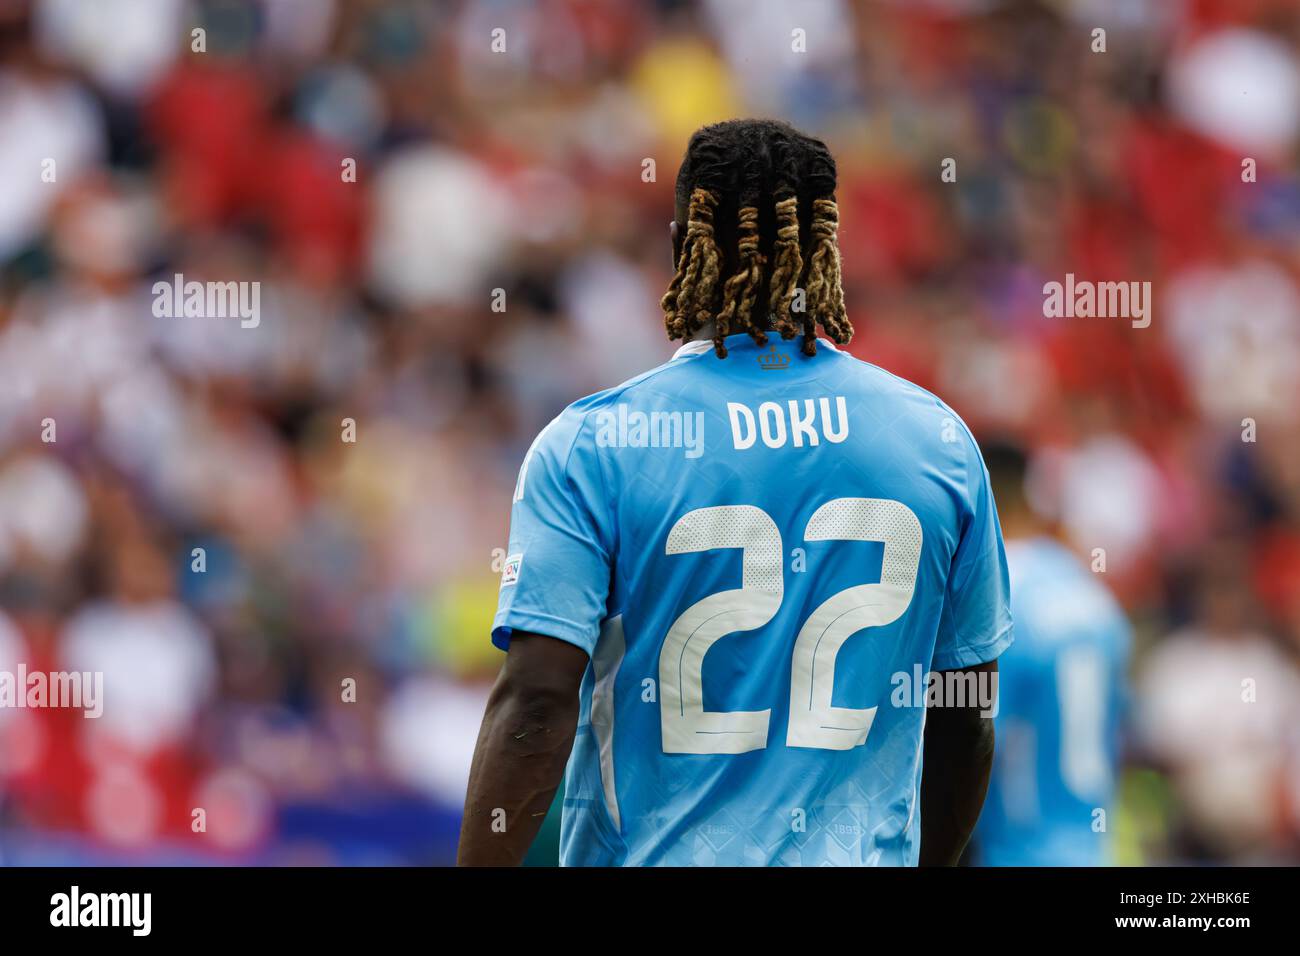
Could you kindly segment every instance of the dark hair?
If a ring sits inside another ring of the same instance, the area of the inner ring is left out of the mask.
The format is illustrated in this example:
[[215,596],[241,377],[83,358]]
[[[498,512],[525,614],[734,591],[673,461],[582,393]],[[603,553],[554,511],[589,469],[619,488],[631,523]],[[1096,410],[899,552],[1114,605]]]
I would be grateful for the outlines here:
[[[816,353],[816,328],[820,323],[829,338],[842,345],[849,341],[853,331],[845,313],[837,236],[836,165],[826,145],[782,122],[769,120],[734,120],[702,127],[692,136],[676,180],[676,203],[688,211],[685,233],[672,282],[661,302],[669,339],[689,339],[711,320],[715,323],[714,348],[719,357],[726,357],[725,336],[747,331],[759,345],[765,344],[769,327],[790,340],[802,330],[804,354]],[[792,302],[802,282],[804,309],[792,315]]]
[[1025,485],[1029,464],[1028,455],[1020,443],[1008,437],[998,436],[980,442],[982,455],[990,476],[990,482],[995,500],[1008,509],[1022,505],[1025,499]]

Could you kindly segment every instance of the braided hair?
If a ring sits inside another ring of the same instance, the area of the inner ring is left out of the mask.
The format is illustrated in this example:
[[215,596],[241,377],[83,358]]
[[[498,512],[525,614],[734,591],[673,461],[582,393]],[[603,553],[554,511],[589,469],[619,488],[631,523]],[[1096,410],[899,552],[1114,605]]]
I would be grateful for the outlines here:
[[[675,184],[678,206],[687,208],[687,221],[674,276],[661,302],[669,339],[690,339],[711,320],[715,325],[714,352],[726,358],[725,336],[745,331],[760,345],[767,344],[767,331],[774,330],[787,340],[803,333],[802,352],[815,355],[817,325],[837,344],[846,344],[854,333],[845,313],[837,235],[836,164],[825,144],[779,121],[735,120],[702,127],[691,138]],[[804,309],[794,309],[798,289],[804,289]]]

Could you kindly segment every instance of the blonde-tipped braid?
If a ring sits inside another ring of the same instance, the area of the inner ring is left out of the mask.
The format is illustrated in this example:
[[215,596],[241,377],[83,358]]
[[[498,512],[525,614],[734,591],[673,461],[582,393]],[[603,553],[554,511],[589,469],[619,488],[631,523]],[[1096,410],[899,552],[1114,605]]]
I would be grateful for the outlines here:
[[711,318],[712,301],[720,270],[720,260],[713,229],[713,213],[719,198],[709,190],[698,188],[693,191],[688,212],[687,232],[677,270],[667,292],[661,301],[669,339],[688,339]]
[[805,286],[806,296],[806,310],[804,320],[805,341],[804,350],[808,353],[810,342],[815,343],[815,330],[818,323],[823,326],[829,338],[840,344],[847,344],[852,336],[852,328],[848,321],[844,305],[841,272],[841,260],[837,237],[839,221],[838,207],[834,200],[822,198],[814,201],[810,230],[812,249],[808,264]]
[[766,344],[766,335],[760,323],[754,322],[753,311],[761,284],[766,259],[759,250],[760,240],[757,207],[745,206],[738,211],[738,269],[727,281],[723,290],[723,306],[716,319],[715,350],[719,357],[726,357],[725,337],[735,331],[748,331],[759,345]]
[[792,339],[799,330],[791,315],[791,305],[803,267],[799,236],[797,197],[792,195],[775,203],[776,221],[776,237],[773,250],[773,269],[770,284],[770,297],[769,306],[774,326],[784,339]]

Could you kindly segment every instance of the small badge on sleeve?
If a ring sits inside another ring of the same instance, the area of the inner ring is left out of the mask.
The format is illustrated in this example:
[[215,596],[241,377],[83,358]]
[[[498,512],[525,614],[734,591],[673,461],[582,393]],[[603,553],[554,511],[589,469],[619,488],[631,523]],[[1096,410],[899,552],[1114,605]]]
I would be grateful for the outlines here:
[[517,582],[520,568],[522,561],[522,553],[517,553],[506,557],[502,570],[501,587],[513,585]]

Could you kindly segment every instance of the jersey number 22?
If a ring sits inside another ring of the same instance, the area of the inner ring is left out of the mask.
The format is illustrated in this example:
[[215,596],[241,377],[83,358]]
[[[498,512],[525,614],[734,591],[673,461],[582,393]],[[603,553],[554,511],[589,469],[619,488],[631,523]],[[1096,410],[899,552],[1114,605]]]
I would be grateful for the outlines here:
[[[710,646],[725,635],[759,628],[775,617],[783,598],[783,550],[780,532],[767,512],[751,505],[725,505],[692,510],[677,521],[668,534],[666,555],[734,547],[742,550],[742,588],[710,594],[685,610],[671,625],[659,655],[663,749],[666,753],[735,754],[766,748],[770,711],[704,711],[701,665]],[[923,535],[917,516],[901,502],[885,499],[844,497],[822,504],[811,517],[804,532],[804,541],[835,540],[877,541],[884,544],[881,581],[850,587],[831,596],[814,610],[799,630],[793,653],[787,746],[848,751],[866,741],[876,710],[832,706],[836,656],[847,639],[862,629],[888,625],[906,611],[914,591]]]

